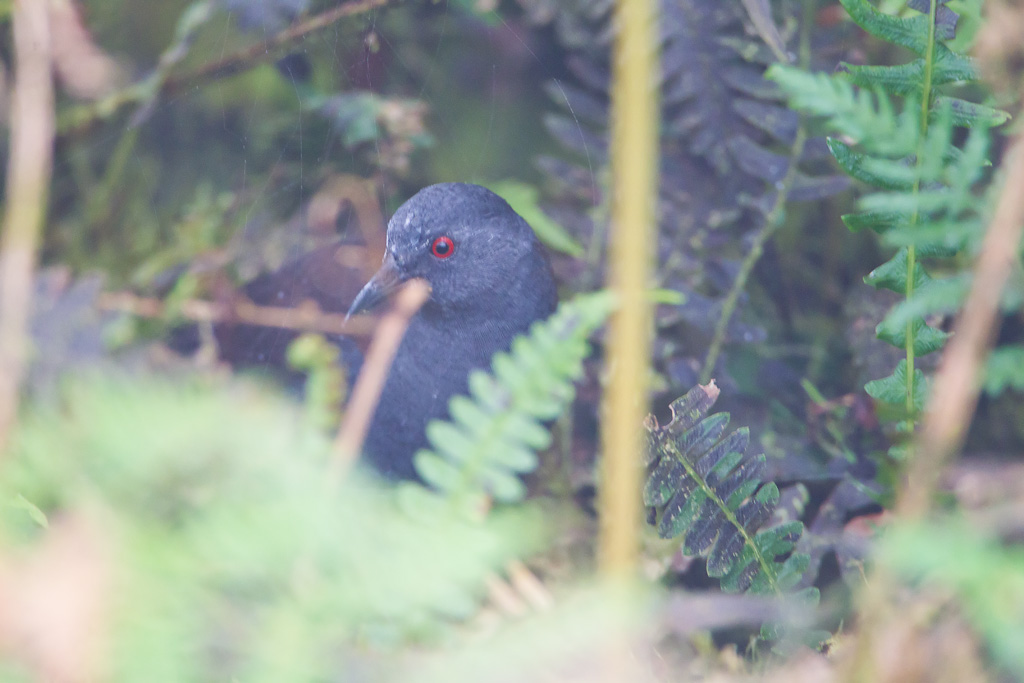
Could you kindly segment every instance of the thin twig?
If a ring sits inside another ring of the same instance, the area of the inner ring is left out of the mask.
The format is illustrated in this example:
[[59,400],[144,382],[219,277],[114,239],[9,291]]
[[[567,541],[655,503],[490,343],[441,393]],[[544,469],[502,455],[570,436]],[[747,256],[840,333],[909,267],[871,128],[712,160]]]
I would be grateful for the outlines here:
[[333,446],[333,455],[329,473],[331,479],[336,480],[355,462],[366,436],[370,421],[376,409],[385,380],[410,320],[429,298],[430,286],[423,280],[415,279],[405,284],[395,299],[395,304],[379,323],[356,382],[350,400]]
[[[226,304],[194,299],[189,299],[181,302],[173,309],[173,313],[193,322],[238,323],[316,333],[356,336],[368,336],[374,330],[374,322],[371,316],[358,315],[348,319],[342,314],[324,312],[313,302],[291,308],[260,306],[244,300]],[[101,310],[121,312],[141,317],[161,319],[171,315],[167,305],[160,299],[137,296],[127,292],[101,293],[96,304]]]
[[62,137],[82,134],[128,105],[147,102],[150,98],[154,99],[161,94],[183,91],[203,83],[232,76],[278,57],[292,44],[347,17],[361,14],[388,4],[391,0],[357,0],[340,5],[308,18],[272,36],[267,40],[247,47],[179,75],[168,76],[161,81],[155,90],[130,86],[100,102],[69,112],[69,116],[63,117],[59,132]]
[[543,582],[524,564],[518,560],[513,560],[507,565],[506,570],[512,585],[531,607],[534,611],[546,611],[554,607],[554,598]]
[[281,31],[265,41],[243,49],[181,75],[169,78],[165,86],[168,91],[194,86],[198,83],[215,80],[233,75],[276,57],[288,46],[312,33],[325,29],[343,18],[363,13],[386,5],[391,0],[358,0],[332,8]]
[[15,0],[12,10],[12,18],[16,67],[10,113],[11,142],[8,163],[4,229],[0,251],[0,453],[4,449],[17,413],[20,388],[25,369],[37,247],[45,218],[52,166],[54,127],[54,101],[49,23],[49,0]]

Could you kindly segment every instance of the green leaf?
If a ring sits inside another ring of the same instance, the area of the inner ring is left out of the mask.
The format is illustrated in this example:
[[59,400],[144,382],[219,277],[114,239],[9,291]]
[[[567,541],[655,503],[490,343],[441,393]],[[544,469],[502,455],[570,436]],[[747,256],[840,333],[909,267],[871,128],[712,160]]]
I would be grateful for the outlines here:
[[981,126],[992,127],[1002,125],[1012,117],[1007,112],[965,100],[946,96],[940,96],[935,99],[934,107],[949,106],[953,114],[953,121],[954,125],[965,127]]
[[414,463],[417,471],[424,481],[439,491],[446,491],[454,489],[461,481],[460,471],[456,466],[438,455],[426,450],[420,450],[414,456]]
[[940,85],[949,83],[978,81],[979,74],[973,60],[950,50],[941,44],[936,44],[933,78],[933,85]]
[[970,275],[966,273],[958,276],[935,280],[929,279],[917,287],[910,298],[901,302],[892,308],[883,322],[886,329],[894,329],[918,318],[937,313],[949,313],[955,311],[962,305],[970,284]]
[[707,418],[674,438],[674,444],[679,453],[686,459],[692,462],[694,452],[703,454],[711,449],[713,445],[719,441],[730,420],[729,413],[718,413]]
[[[923,356],[941,349],[951,334],[927,325],[922,318],[916,318],[911,322],[914,341],[914,351],[916,356]],[[885,318],[876,328],[876,337],[898,348],[905,348],[906,342],[906,325],[900,325],[894,326],[888,323],[889,319]]]
[[674,495],[664,508],[662,517],[658,526],[658,534],[663,538],[675,538],[683,535],[694,521],[698,511],[707,499],[707,495],[701,489],[697,489],[687,495],[681,492]]
[[920,257],[954,258],[983,232],[984,228],[979,221],[965,216],[960,218],[927,220],[912,227],[901,225],[884,234],[882,244],[896,248],[914,245]]
[[920,93],[921,85],[924,74],[925,63],[923,59],[918,59],[905,64],[893,66],[864,66],[848,64],[843,62],[840,66],[853,83],[862,87],[869,87],[880,88],[889,93],[896,95],[906,96]]
[[1024,391],[1024,346],[1005,346],[993,350],[986,361],[984,380],[984,389],[989,395],[997,396],[1003,393],[1006,389],[1013,389],[1017,391]]
[[456,507],[487,493],[503,503],[521,500],[526,491],[518,475],[534,470],[539,462],[535,451],[550,445],[550,434],[539,421],[554,419],[574,397],[573,380],[581,374],[583,360],[589,351],[587,339],[612,310],[614,298],[606,292],[581,296],[564,304],[548,319],[534,324],[529,333],[514,340],[509,352],[496,354],[492,360],[492,373],[474,372],[469,377],[470,397],[456,396],[449,403],[450,421],[434,421],[427,426],[426,435],[434,450],[418,452],[413,463],[423,480],[447,496]]
[[916,16],[912,18],[902,18],[883,13],[870,4],[867,0],[841,0],[841,4],[855,22],[864,30],[881,39],[905,47],[922,57],[927,49],[928,17]]
[[683,396],[673,401],[669,407],[671,415],[670,424],[663,429],[673,432],[687,431],[699,423],[703,417],[714,403],[718,395],[717,391],[710,391],[701,385],[692,388]]
[[[904,358],[898,364],[892,375],[885,378],[870,381],[865,384],[865,390],[873,399],[895,406],[902,407],[906,405],[907,385],[907,363]],[[926,380],[921,370],[915,368],[912,387],[915,412],[923,409],[926,399],[925,393],[926,385]]]
[[489,467],[479,474],[482,488],[492,496],[497,502],[509,504],[523,500],[527,492],[525,485],[521,479],[513,473],[497,468]]
[[681,493],[686,497],[697,485],[695,480],[687,478],[684,466],[676,458],[662,457],[648,475],[643,492],[644,505],[655,507],[663,506],[677,493]]
[[874,157],[854,151],[851,147],[834,138],[827,138],[826,142],[829,149],[844,171],[856,179],[875,187],[894,190],[910,190],[913,186],[913,179],[908,175],[912,172],[910,168],[898,162]]
[[840,217],[848,229],[855,233],[865,229],[869,229],[877,233],[883,233],[896,226],[903,224],[909,219],[905,213],[894,211],[879,211],[875,212],[862,212],[854,214],[845,214]]
[[44,512],[38,507],[27,499],[22,494],[17,494],[12,501],[8,504],[12,509],[24,511],[30,519],[33,522],[43,529],[48,528],[48,519]]
[[486,185],[487,187],[500,196],[521,216],[531,225],[540,240],[550,248],[574,257],[581,257],[584,253],[583,247],[560,225],[547,216],[539,206],[539,192],[534,186],[514,180],[505,180]]
[[781,588],[788,590],[792,588],[798,583],[809,566],[810,560],[809,555],[802,553],[793,553],[784,563],[778,575],[777,579]]
[[[901,294],[905,292],[908,276],[907,262],[909,251],[903,247],[890,260],[876,268],[864,278],[864,282],[874,287],[888,289]],[[920,262],[915,262],[915,288],[923,286],[930,279]]]
[[771,558],[790,552],[803,531],[803,524],[799,521],[790,521],[758,532],[755,538],[755,542],[759,549],[766,557]]

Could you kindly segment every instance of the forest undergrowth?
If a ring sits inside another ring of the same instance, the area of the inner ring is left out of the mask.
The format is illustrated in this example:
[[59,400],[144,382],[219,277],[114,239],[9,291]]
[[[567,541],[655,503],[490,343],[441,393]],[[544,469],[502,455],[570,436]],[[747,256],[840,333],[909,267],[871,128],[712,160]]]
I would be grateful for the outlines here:
[[[15,1],[2,7],[6,168],[0,289],[0,679],[14,681],[641,680],[1024,681],[1024,462],[1024,270],[1024,151],[1020,139],[1024,8],[1009,0],[661,0],[652,23],[613,0],[399,3],[387,0],[183,0],[153,5],[142,0]],[[472,378],[414,460],[420,482],[383,482],[359,466],[355,366],[398,339],[420,300],[376,318],[343,314],[381,257],[386,217],[422,185],[451,180],[478,182],[501,194],[533,227],[550,254],[562,304]],[[623,86],[655,83],[647,101]],[[648,358],[621,340],[649,339]]]

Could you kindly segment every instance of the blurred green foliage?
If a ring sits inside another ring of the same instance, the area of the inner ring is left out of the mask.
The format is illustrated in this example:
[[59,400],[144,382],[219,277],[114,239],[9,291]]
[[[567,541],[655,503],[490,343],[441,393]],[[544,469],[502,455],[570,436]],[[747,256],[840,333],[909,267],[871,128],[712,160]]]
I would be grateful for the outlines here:
[[1024,679],[1024,650],[1019,646],[1024,640],[1024,553],[1019,546],[1006,544],[998,538],[979,533],[977,526],[965,518],[957,516],[918,524],[897,524],[885,533],[879,551],[879,559],[903,576],[927,589],[948,592],[954,596],[967,618],[983,637],[987,646],[1000,666],[1018,680]]
[[499,510],[474,522],[436,509],[430,517],[409,517],[396,503],[395,495],[356,472],[339,484],[325,475],[329,441],[292,405],[257,385],[199,380],[170,381],[132,377],[99,377],[70,385],[60,408],[38,408],[25,416],[2,475],[3,499],[23,502],[3,507],[3,533],[8,547],[27,553],[45,536],[38,512],[52,519],[88,515],[98,520],[114,547],[106,561],[116,558],[116,584],[111,594],[113,680],[196,681],[235,677],[258,680],[325,680],[344,666],[344,652],[358,642],[386,644],[441,637],[445,617],[467,617],[475,610],[485,574],[544,546],[546,534],[539,509],[530,505]]

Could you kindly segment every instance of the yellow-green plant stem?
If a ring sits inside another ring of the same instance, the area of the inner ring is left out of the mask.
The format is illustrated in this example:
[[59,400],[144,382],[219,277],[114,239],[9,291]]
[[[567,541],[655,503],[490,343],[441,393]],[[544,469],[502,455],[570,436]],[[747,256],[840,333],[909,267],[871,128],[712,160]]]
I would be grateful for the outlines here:
[[[921,96],[920,125],[916,164],[918,171],[913,186],[913,196],[918,197],[920,190],[920,169],[927,139],[934,61],[937,2],[931,2],[929,9],[928,38],[926,47],[924,77]],[[916,420],[915,411],[916,401],[914,380],[915,372],[915,338],[913,320],[907,322],[905,333],[906,369],[906,396],[905,407],[913,425]],[[905,297],[909,300],[915,289],[916,251],[915,245],[910,244],[907,249],[907,276],[905,288]],[[919,211],[916,207],[911,218],[911,226],[916,225],[919,219]]]
[[639,499],[643,442],[641,428],[648,405],[651,305],[645,293],[650,283],[657,186],[659,95],[656,84],[658,71],[657,48],[656,0],[617,0],[615,17],[618,30],[613,56],[611,154],[612,182],[612,226],[609,269],[610,285],[620,304],[610,323],[607,360],[609,376],[602,407],[602,470],[600,498],[599,568],[607,578],[628,579],[635,573],[641,504]]

